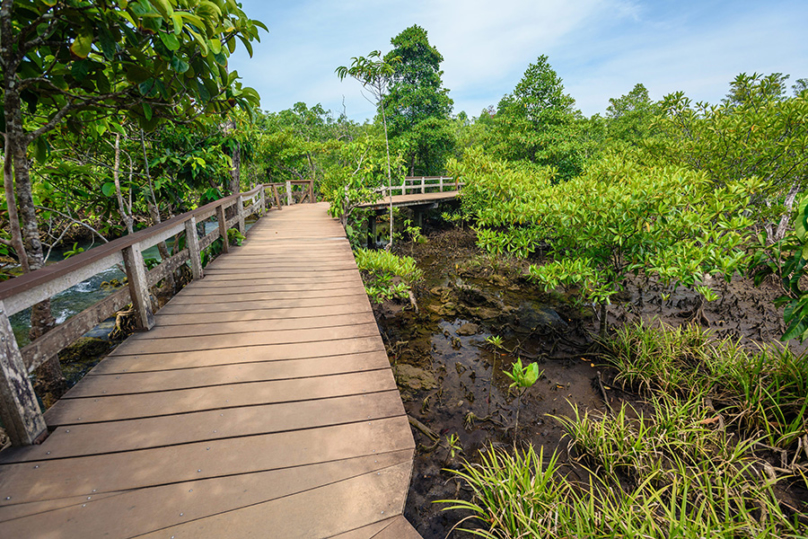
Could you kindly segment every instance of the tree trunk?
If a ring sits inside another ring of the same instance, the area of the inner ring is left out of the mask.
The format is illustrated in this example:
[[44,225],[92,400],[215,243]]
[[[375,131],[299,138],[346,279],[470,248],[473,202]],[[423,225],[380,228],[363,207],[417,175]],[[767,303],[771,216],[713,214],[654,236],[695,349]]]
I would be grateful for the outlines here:
[[383,101],[380,108],[382,113],[386,147],[388,184],[389,200],[389,242],[387,246],[387,250],[391,250],[393,246],[394,223],[393,218],[393,198],[392,189],[391,170],[388,134]]
[[600,310],[600,318],[599,335],[601,339],[605,339],[607,335],[608,327],[608,316],[607,305],[605,301],[601,303]]
[[786,211],[781,218],[776,230],[773,240],[776,242],[781,240],[784,238],[789,226],[792,209],[797,196],[799,193],[799,182],[795,181],[785,198],[784,204]]
[[[45,262],[32,192],[27,153],[28,141],[23,126],[19,95],[14,88],[9,88],[7,82],[5,102],[7,148],[11,154],[5,157],[13,160],[15,192],[22,220],[22,240],[30,271],[35,271],[43,267]],[[45,362],[37,371],[37,377],[42,383],[45,391],[52,392],[58,397],[63,389],[63,379],[58,356],[54,356]],[[32,307],[30,338],[33,340],[45,334],[54,327],[55,321],[51,312],[50,301],[46,300]]]
[[231,194],[236,194],[240,193],[240,180],[241,158],[241,151],[240,142],[237,142],[234,151],[233,149],[232,162],[230,188]]
[[[148,182],[150,194],[152,202],[148,204],[150,215],[154,224],[160,224],[161,218],[159,209],[151,178],[145,142],[145,137],[143,129],[141,129],[141,144],[144,161],[144,169]],[[166,242],[160,242],[158,245],[158,250],[163,261],[167,260],[170,256]],[[168,273],[166,277],[167,284],[172,293],[176,293],[176,285],[173,273]]]
[[120,134],[115,134],[115,151],[113,175],[120,214],[125,224],[129,235],[133,234],[133,219],[129,212],[131,212],[131,206],[128,212],[123,199],[120,183]]
[[14,192],[13,169],[11,151],[10,137],[5,137],[4,162],[3,166],[4,184],[10,225],[11,241],[24,274],[30,272],[28,258],[23,243],[16,203],[16,197]]

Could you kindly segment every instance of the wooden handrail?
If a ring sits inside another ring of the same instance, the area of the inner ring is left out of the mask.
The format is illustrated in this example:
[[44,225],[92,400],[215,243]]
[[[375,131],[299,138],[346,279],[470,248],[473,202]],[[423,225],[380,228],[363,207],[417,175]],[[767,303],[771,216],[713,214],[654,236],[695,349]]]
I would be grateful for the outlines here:
[[[22,276],[0,283],[0,416],[14,445],[30,445],[41,437],[47,428],[28,374],[128,303],[133,303],[138,328],[148,331],[154,324],[149,288],[190,260],[194,279],[202,278],[201,251],[222,236],[224,252],[228,251],[227,229],[237,225],[242,233],[246,232],[245,217],[257,213],[260,217],[266,210],[265,186],[260,185],[252,190],[222,198],[153,226]],[[116,264],[123,264],[128,278],[128,289],[121,289],[74,316],[20,350],[11,326],[9,317],[79,283]],[[147,272],[145,268],[142,251],[180,233],[187,235],[186,247]],[[216,214],[220,227],[199,239],[196,224]],[[225,221],[225,209],[236,205],[235,217]],[[252,203],[244,208],[245,200]]]
[[218,206],[229,207],[236,203],[239,196],[251,198],[261,190],[261,185],[248,192],[236,195],[231,195],[132,234],[120,238],[35,271],[0,283],[0,298],[6,305],[6,315],[12,315],[31,306],[86,279],[86,277],[59,290],[52,290],[42,298],[22,306],[9,298],[90,266],[96,267],[98,261],[111,262],[98,271],[111,267],[120,261],[116,257],[126,248],[138,243],[145,249],[163,241],[179,232],[178,227],[193,217],[200,221],[213,215]]

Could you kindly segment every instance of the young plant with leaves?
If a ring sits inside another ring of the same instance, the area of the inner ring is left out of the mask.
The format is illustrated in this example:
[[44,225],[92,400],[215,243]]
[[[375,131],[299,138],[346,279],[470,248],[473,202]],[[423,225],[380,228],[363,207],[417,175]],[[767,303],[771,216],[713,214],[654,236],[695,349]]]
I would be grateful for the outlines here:
[[531,363],[527,366],[523,366],[521,358],[512,364],[511,372],[503,370],[504,374],[513,380],[508,389],[515,389],[517,395],[515,425],[514,428],[514,442],[515,444],[518,436],[519,417],[521,406],[521,399],[526,390],[534,385],[542,375],[544,371],[540,371],[537,363]]

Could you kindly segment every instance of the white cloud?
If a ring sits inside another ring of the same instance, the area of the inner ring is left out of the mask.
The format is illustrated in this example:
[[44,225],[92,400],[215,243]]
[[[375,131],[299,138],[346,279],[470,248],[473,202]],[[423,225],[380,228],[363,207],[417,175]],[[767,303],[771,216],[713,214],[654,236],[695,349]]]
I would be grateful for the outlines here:
[[795,78],[808,75],[808,49],[801,24],[808,12],[804,3],[781,1],[778,6],[739,2],[726,3],[703,1],[673,5],[625,0],[502,0],[496,3],[483,0],[393,1],[349,0],[338,2],[319,0],[299,2],[295,4],[244,0],[244,9],[249,15],[266,23],[271,30],[255,47],[255,58],[248,61],[245,54],[236,54],[231,64],[262,96],[262,107],[268,110],[284,110],[299,100],[341,112],[343,94],[350,117],[359,120],[373,116],[373,107],[361,96],[359,83],[350,80],[340,83],[333,70],[374,49],[390,50],[390,38],[415,23],[427,29],[430,40],[444,56],[444,82],[455,102],[455,110],[474,114],[512,90],[529,63],[546,53],[585,115],[604,111],[609,98],[627,93],[636,82],[644,82],[656,99],[673,90],[683,90],[695,98],[715,101],[725,93],[729,82],[739,71],[791,72]]

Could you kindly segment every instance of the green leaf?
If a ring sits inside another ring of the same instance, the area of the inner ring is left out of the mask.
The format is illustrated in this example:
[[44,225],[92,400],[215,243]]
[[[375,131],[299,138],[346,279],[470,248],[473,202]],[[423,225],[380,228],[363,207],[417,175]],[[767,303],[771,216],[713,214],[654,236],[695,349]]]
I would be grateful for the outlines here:
[[115,184],[112,182],[108,182],[102,185],[102,193],[107,197],[112,197],[115,193]]
[[171,33],[161,32],[160,34],[160,38],[163,44],[171,51],[176,51],[180,48],[180,44],[179,40],[175,34]]
[[47,144],[43,136],[41,136],[36,138],[33,143],[34,156],[37,162],[41,164],[45,162],[47,158]]
[[144,116],[147,122],[151,120],[153,115],[153,111],[151,106],[147,103],[145,101],[142,105],[144,114]]
[[179,55],[176,54],[171,57],[170,64],[171,68],[178,73],[183,74],[187,72],[189,68],[189,64],[182,59]]
[[70,47],[70,51],[75,57],[82,58],[87,58],[91,50],[93,39],[93,34],[90,28],[83,28]]

